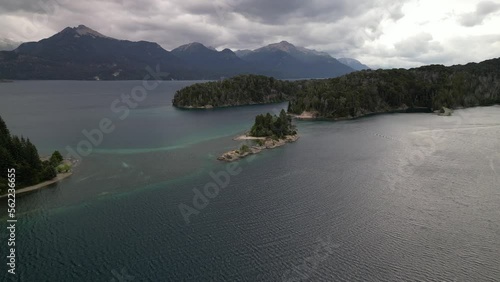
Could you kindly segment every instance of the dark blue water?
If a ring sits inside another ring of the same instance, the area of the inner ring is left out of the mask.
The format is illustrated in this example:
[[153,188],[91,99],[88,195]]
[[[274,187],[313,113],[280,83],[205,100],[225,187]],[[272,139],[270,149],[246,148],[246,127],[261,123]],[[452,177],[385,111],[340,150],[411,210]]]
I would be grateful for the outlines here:
[[[219,154],[242,145],[231,138],[249,128],[256,114],[278,111],[287,104],[280,104],[205,111],[184,111],[173,108],[170,102],[176,90],[193,82],[165,82],[155,89],[123,120],[111,108],[112,102],[142,82],[103,82],[34,81],[0,84],[0,113],[13,133],[30,137],[43,155],[57,149],[65,153],[67,145],[74,148],[85,138],[81,131],[97,128],[104,117],[112,120],[116,130],[103,136],[102,144],[93,147],[90,155],[82,158],[71,177],[58,184],[18,199],[17,275],[14,279],[6,274],[5,263],[0,277],[7,281],[363,281],[500,281],[500,106],[456,111],[454,117],[440,117],[429,114],[390,114],[339,122],[297,122],[301,138],[295,143],[244,160],[230,168],[215,159]],[[211,194],[193,205],[193,197],[207,186],[220,188]],[[178,208],[181,203],[196,210],[189,217],[189,225]],[[2,255],[5,259],[6,232],[2,232]],[[0,207],[4,227],[6,207],[3,199]],[[214,179],[213,174],[220,176],[220,186]]]

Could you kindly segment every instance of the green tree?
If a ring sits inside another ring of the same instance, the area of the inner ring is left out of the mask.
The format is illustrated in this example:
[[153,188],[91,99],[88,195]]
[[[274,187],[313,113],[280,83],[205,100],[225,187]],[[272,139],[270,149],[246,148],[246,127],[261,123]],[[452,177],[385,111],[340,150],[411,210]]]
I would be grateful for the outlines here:
[[[16,171],[16,188],[20,188],[38,183],[43,180],[52,179],[55,175],[55,169],[48,161],[43,163],[40,159],[36,146],[27,138],[15,136],[11,135],[3,119],[0,116],[0,169],[5,172],[10,168],[14,168]],[[5,184],[7,183],[6,174],[0,174],[0,188],[2,193],[4,193],[6,188]]]
[[290,117],[286,113],[283,109],[278,116],[274,115],[274,116],[269,113],[265,115],[259,115],[255,117],[255,122],[250,131],[250,135],[256,137],[269,137],[282,138],[286,135],[295,134],[297,133],[292,125],[292,121]]
[[50,161],[45,161],[42,163],[41,180],[50,180],[56,177],[57,175],[56,170],[52,165]]
[[54,151],[50,158],[50,163],[51,163],[53,167],[57,167],[63,160],[63,157],[60,152],[56,150],[57,151]]

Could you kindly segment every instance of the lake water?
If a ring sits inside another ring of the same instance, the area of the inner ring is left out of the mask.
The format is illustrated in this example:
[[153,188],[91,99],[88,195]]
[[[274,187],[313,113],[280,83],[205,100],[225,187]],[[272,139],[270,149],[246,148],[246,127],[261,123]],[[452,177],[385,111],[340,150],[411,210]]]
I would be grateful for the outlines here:
[[[17,198],[17,278],[6,275],[6,201],[1,202],[2,281],[352,281],[500,281],[500,106],[459,110],[450,118],[429,114],[386,114],[339,122],[317,121],[296,121],[301,138],[296,142],[241,161],[228,173],[227,165],[216,160],[217,155],[243,144],[231,139],[250,127],[256,114],[279,111],[287,105],[281,104],[203,111],[184,111],[173,108],[170,103],[175,91],[194,82],[165,82],[147,93],[147,97],[122,120],[111,108],[112,102],[142,83],[138,81],[116,82],[29,81],[0,84],[0,113],[13,133],[29,137],[37,146],[41,155],[46,155],[57,149],[66,154],[67,145],[74,149],[83,140],[87,140],[81,131],[98,128],[101,119],[109,118],[115,127],[75,168],[71,177],[51,187]],[[180,203],[197,209],[188,218],[188,225],[179,208]],[[211,198],[194,196],[208,185]],[[224,182],[217,195],[214,173]]]

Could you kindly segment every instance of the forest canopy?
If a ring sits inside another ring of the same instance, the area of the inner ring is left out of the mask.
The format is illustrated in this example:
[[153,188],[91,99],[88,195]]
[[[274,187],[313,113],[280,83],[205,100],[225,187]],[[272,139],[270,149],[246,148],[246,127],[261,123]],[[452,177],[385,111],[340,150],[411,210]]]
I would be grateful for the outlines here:
[[367,70],[355,72],[337,78],[290,81],[252,75],[243,75],[221,81],[195,84],[178,91],[173,101],[174,106],[185,108],[221,107],[289,101],[288,113],[299,114],[308,111],[317,113],[317,117],[334,118],[356,117],[371,113],[408,109],[426,108],[430,110],[439,110],[443,107],[451,108],[489,105],[500,102],[500,59],[493,59],[483,62],[447,67],[440,65],[433,65],[410,69]]
[[267,137],[282,138],[287,135],[295,135],[296,133],[295,127],[292,124],[291,117],[287,115],[283,108],[278,116],[268,113],[265,115],[260,115],[256,116],[254,125],[252,127],[249,135],[255,137]]
[[288,100],[290,95],[294,94],[297,90],[292,83],[260,75],[240,75],[233,78],[210,82],[196,84],[183,88],[177,92],[172,102],[174,106],[182,108],[222,107],[242,105],[260,104],[267,103],[283,102]]
[[20,188],[36,184],[48,180],[52,179],[57,176],[56,167],[62,162],[62,157],[60,153],[56,151],[49,160],[43,161],[40,158],[37,149],[28,138],[20,137],[11,134],[3,119],[0,116],[0,171],[3,171],[0,175],[0,194],[5,194],[7,190],[7,173],[8,169],[14,168],[16,177],[16,188]]

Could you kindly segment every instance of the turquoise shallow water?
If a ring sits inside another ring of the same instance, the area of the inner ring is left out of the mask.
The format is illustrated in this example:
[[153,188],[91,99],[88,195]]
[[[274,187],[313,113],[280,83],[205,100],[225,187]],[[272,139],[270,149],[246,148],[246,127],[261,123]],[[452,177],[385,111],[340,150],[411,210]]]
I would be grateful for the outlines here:
[[[450,119],[429,114],[390,114],[339,122],[297,122],[301,137],[299,141],[240,162],[237,167],[242,172],[233,176],[214,198],[207,198],[206,207],[189,217],[191,223],[186,225],[178,204],[193,206],[194,189],[202,190],[208,183],[216,183],[211,175],[227,171],[226,165],[215,160],[216,156],[241,144],[230,139],[250,127],[255,115],[284,108],[287,104],[280,104],[207,111],[183,111],[172,108],[170,102],[176,90],[193,82],[164,82],[122,121],[109,108],[113,100],[141,82],[107,82],[31,81],[0,85],[0,113],[14,133],[29,136],[44,155],[76,144],[83,139],[81,130],[94,128],[104,116],[115,122],[116,130],[104,136],[103,143],[81,161],[70,178],[56,185],[18,199],[18,276],[14,280],[2,271],[2,280],[40,281],[322,281],[497,281],[500,277],[500,187],[500,110],[499,106],[460,110]],[[5,217],[6,205],[1,203],[1,215]]]

